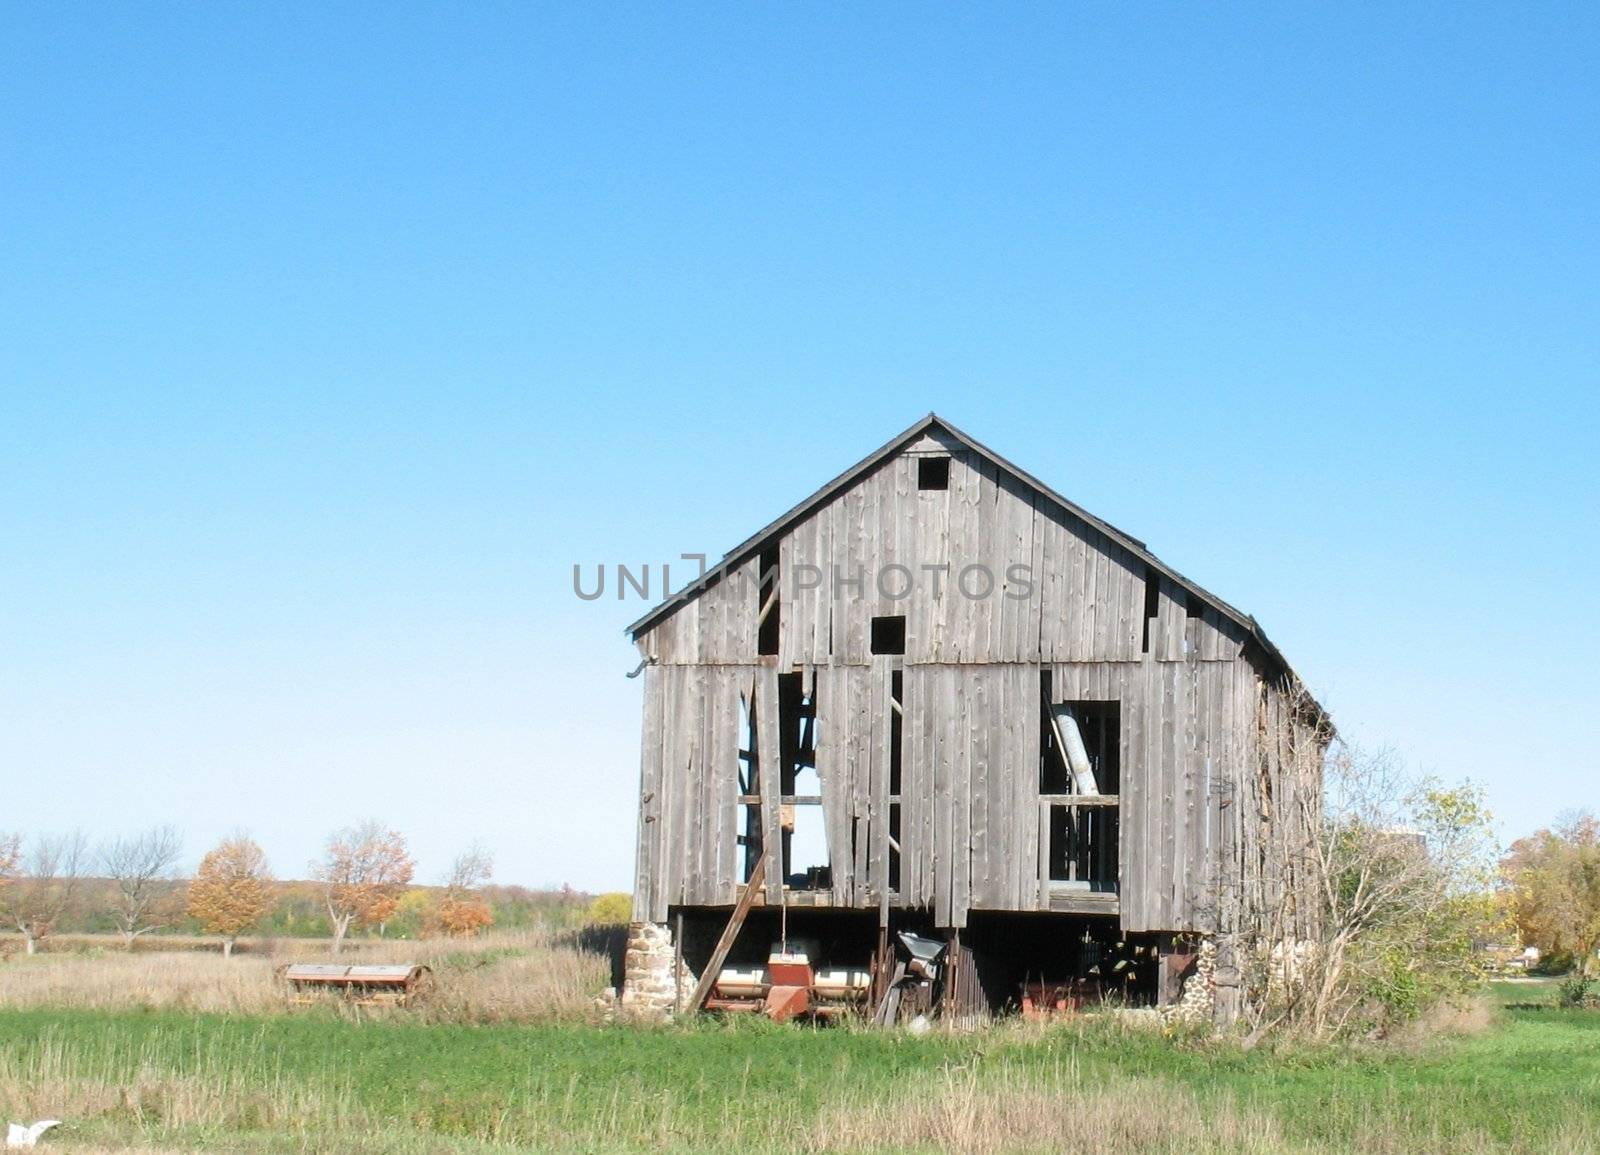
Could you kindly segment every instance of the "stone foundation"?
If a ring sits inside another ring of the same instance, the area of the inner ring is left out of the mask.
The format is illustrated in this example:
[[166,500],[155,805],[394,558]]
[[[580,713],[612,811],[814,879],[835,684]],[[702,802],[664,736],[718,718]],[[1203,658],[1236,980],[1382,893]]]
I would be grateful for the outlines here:
[[674,975],[676,952],[670,928],[663,923],[637,922],[630,925],[625,957],[624,984],[619,1004],[624,1014],[636,1018],[666,1019],[674,1015],[691,996],[698,979],[686,964]]
[[1166,1022],[1197,1025],[1213,1023],[1216,1006],[1217,945],[1212,939],[1204,939],[1198,946],[1195,968],[1184,981],[1180,997],[1173,1003],[1161,1009]]

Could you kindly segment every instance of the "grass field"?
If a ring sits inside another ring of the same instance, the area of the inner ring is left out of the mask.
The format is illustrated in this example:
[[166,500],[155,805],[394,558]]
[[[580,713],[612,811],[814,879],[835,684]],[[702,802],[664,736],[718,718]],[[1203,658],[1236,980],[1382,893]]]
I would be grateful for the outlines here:
[[[586,1022],[569,1015],[517,1023],[469,1013],[463,1022],[392,1011],[374,1016],[317,1008],[290,1013],[266,1004],[193,1014],[159,998],[139,1005],[107,996],[18,1004],[15,972],[0,976],[0,1108],[12,1119],[58,1116],[70,1123],[49,1142],[65,1151],[158,1150],[358,1152],[631,1151],[1312,1152],[1600,1151],[1600,1015],[1547,1007],[1549,986],[1524,983],[1497,986],[1492,1017],[1464,1033],[1420,1034],[1400,1046],[1244,1052],[1225,1044],[1182,1043],[1099,1019],[1042,1030],[1014,1024],[963,1034],[774,1027],[756,1022],[645,1029]],[[461,975],[516,964],[504,948]]]

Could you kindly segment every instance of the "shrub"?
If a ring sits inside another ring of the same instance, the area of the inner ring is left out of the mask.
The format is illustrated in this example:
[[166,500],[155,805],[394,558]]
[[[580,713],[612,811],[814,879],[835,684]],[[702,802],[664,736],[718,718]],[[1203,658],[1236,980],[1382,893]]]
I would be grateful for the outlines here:
[[1557,991],[1557,1002],[1559,1006],[1570,1009],[1591,1006],[1593,1001],[1590,992],[1591,982],[1580,974],[1574,974],[1558,984]]
[[631,895],[623,892],[612,892],[597,896],[590,904],[586,913],[586,922],[591,925],[623,925],[631,921],[632,903]]

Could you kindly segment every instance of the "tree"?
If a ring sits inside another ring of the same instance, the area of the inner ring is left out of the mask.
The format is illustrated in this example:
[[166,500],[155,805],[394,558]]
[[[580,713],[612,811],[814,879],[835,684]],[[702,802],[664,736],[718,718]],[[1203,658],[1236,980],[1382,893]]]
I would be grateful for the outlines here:
[[271,908],[270,872],[264,852],[254,841],[240,833],[225,840],[203,858],[188,890],[188,910],[202,925],[206,933],[223,936],[223,956],[230,957],[239,933],[258,924]]
[[19,835],[0,833],[0,910],[7,910],[6,890],[15,884],[20,876],[22,867],[21,839]]
[[477,892],[492,876],[493,857],[479,846],[475,845],[455,858],[445,889],[445,895],[438,912],[439,923],[447,934],[456,937],[470,937],[493,923],[493,914],[488,904]]
[[1469,784],[1448,788],[1434,780],[1408,778],[1391,755],[1366,753],[1337,743],[1325,761],[1323,792],[1303,796],[1287,819],[1298,831],[1292,888],[1285,886],[1280,911],[1298,905],[1294,918],[1268,918],[1245,948],[1244,1011],[1252,1042],[1273,1030],[1292,1029],[1314,1036],[1383,1029],[1443,999],[1463,994],[1482,979],[1474,944],[1490,931],[1494,911],[1492,822],[1480,789]]
[[1567,953],[1574,957],[1584,978],[1593,976],[1600,942],[1600,822],[1588,811],[1567,815],[1555,827],[1541,830],[1512,844],[1501,869],[1509,890],[1512,914],[1524,942],[1553,954]]
[[68,834],[38,837],[28,851],[19,835],[0,840],[0,863],[4,868],[8,879],[0,889],[0,917],[23,936],[26,954],[33,955],[39,941],[49,935],[63,916],[72,909],[77,893],[77,886],[86,854],[86,841],[81,831]]
[[174,827],[161,826],[132,837],[120,838],[102,847],[99,856],[102,869],[113,883],[114,917],[127,949],[131,950],[137,936],[161,927],[152,923],[153,918],[164,917],[176,889],[175,869],[181,850],[181,839]]
[[323,895],[333,932],[332,954],[339,954],[344,938],[352,925],[383,925],[396,909],[400,895],[413,878],[414,866],[402,835],[372,821],[338,831],[330,837],[323,858],[313,865],[314,876],[322,885]]

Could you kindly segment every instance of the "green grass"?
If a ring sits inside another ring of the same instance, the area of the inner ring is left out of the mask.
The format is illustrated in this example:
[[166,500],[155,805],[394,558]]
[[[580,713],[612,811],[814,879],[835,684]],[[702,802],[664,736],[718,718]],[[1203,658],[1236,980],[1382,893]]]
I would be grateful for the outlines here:
[[[415,1151],[523,1144],[539,1150],[790,1150],[823,1110],[932,1095],[955,1079],[988,1089],[1023,1084],[1082,1089],[1137,1084],[1184,1089],[1207,1111],[1229,1107],[1270,1117],[1287,1144],[1319,1150],[1372,1149],[1379,1134],[1397,1150],[1571,1150],[1574,1134],[1600,1136],[1600,1014],[1550,1009],[1508,1009],[1483,1033],[1427,1042],[1414,1051],[1334,1048],[1244,1052],[1232,1046],[1188,1044],[1099,1026],[928,1035],[739,1024],[651,1030],[620,1027],[479,1027],[414,1024],[397,1018],[355,1022],[324,1014],[263,1018],[85,1011],[0,1011],[0,1107],[14,1119],[60,1095],[62,1116],[75,1124],[60,1146],[146,1142],[213,1149]],[[1526,986],[1494,992],[1502,1002],[1530,1002]],[[286,1137],[287,1120],[303,1114],[306,1124]]]

